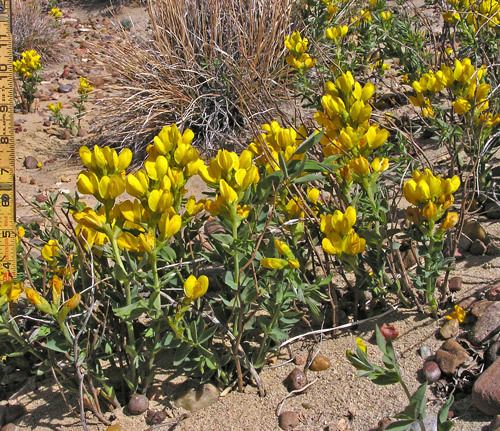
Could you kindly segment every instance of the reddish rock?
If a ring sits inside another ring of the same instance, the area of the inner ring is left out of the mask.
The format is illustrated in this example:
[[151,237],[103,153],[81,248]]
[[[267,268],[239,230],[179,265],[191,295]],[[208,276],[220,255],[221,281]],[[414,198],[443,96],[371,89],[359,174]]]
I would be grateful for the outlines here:
[[481,344],[500,331],[500,301],[496,301],[491,303],[491,305],[485,309],[478,319],[474,326],[472,333],[472,341],[477,344]]
[[391,341],[395,339],[399,336],[399,332],[396,326],[392,324],[389,324],[385,323],[380,327],[380,331],[386,340]]
[[499,283],[490,288],[486,293],[486,298],[491,301],[500,301],[500,283]]
[[476,302],[471,308],[471,313],[474,317],[479,318],[489,306],[493,304],[493,301],[483,300]]
[[287,377],[285,380],[285,384],[289,391],[299,390],[308,384],[307,377],[303,371],[299,368],[295,368]]
[[500,359],[497,359],[494,364],[493,364],[481,374],[474,384],[472,391],[472,402],[480,411],[488,415],[494,415],[500,413]]
[[457,276],[449,279],[449,283],[448,285],[450,292],[457,292],[461,290],[462,288],[462,277]]

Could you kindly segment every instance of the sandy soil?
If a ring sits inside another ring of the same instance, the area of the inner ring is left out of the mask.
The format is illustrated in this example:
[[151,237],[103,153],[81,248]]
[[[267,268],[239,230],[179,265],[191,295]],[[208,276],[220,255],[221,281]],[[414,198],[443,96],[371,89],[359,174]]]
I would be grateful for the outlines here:
[[[99,25],[106,26],[109,21],[96,20],[101,11],[93,9],[74,11],[66,15],[70,33],[62,42],[66,53],[60,63],[51,65],[45,69],[42,87],[43,101],[39,102],[37,112],[28,115],[16,114],[17,134],[16,172],[18,197],[17,208],[19,218],[25,222],[33,218],[28,205],[38,195],[58,191],[74,191],[77,174],[80,168],[74,155],[81,142],[81,138],[59,139],[43,123],[48,117],[47,103],[59,100],[67,105],[76,95],[78,81],[59,78],[65,64],[74,65],[90,78],[101,77],[105,83],[96,90],[94,97],[104,96],[109,89],[107,83],[112,83],[112,78],[90,59],[87,41],[93,37],[111,36],[111,30],[99,31]],[[310,340],[294,343],[292,350],[307,354],[307,349],[314,346],[330,359],[332,366],[326,371],[318,373],[308,372],[308,378],[315,383],[304,393],[287,400],[283,410],[294,410],[302,414],[302,430],[350,430],[364,431],[376,426],[379,420],[401,410],[405,405],[404,393],[397,387],[380,387],[355,376],[353,368],[345,358],[345,350],[354,348],[356,336],[370,340],[375,324],[383,322],[376,320],[339,333],[334,338],[327,336],[315,344]],[[267,397],[260,398],[253,387],[247,387],[245,393],[231,392],[212,406],[190,415],[178,425],[177,430],[278,430],[276,411],[279,403],[288,393],[282,381],[295,366],[284,358],[263,371],[262,376],[267,392]],[[39,387],[28,386],[29,391],[16,400],[26,406],[28,413],[19,423],[21,429],[40,430],[80,430],[78,416],[67,408],[63,395],[71,403],[73,399],[56,385],[48,383]],[[409,387],[414,390],[418,385],[417,374],[423,362],[416,352],[423,343],[435,351],[441,343],[434,335],[440,324],[432,319],[424,318],[413,310],[398,310],[383,318],[384,322],[395,322],[402,336],[395,342]],[[456,275],[463,275],[464,287],[459,296],[464,297],[500,279],[500,257],[468,257],[457,266]],[[454,407],[456,430],[477,431],[491,421],[472,407],[469,396],[459,395]],[[131,417],[118,410],[116,416],[122,430],[142,431],[148,428],[143,416]],[[183,412],[169,408],[170,393],[164,382],[158,381],[157,385],[161,394],[155,403],[158,408],[166,408],[171,415],[177,417]],[[117,18],[129,18],[139,25],[145,26],[144,10],[140,8],[123,8]],[[43,163],[42,169],[28,170],[22,164],[27,155],[34,156]],[[84,130],[99,112],[99,108],[91,100]],[[57,93],[58,84],[72,83],[75,88],[68,94]],[[499,226],[491,222],[485,224],[486,229],[498,240]],[[442,402],[429,391],[429,406],[434,409]],[[89,416],[89,429],[94,430],[106,429]],[[199,194],[201,184],[192,184],[189,188],[194,194]],[[81,31],[89,27],[89,20],[98,25],[92,31]],[[378,358],[375,346],[370,348],[371,356]]]

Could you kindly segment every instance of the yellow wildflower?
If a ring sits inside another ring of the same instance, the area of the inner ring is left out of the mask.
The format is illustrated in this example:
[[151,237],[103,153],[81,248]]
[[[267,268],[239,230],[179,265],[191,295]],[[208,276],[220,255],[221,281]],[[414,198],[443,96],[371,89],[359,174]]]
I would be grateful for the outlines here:
[[197,278],[193,275],[191,275],[184,281],[184,292],[185,296],[188,301],[193,301],[205,295],[208,289],[209,281],[207,276],[203,275]]

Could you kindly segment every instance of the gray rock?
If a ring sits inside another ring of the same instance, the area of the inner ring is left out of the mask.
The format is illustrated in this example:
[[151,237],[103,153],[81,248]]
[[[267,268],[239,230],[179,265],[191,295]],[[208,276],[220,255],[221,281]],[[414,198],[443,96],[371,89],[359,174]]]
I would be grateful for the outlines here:
[[[437,431],[437,416],[435,415],[430,414],[425,417],[423,421],[424,427],[425,427],[425,431]],[[421,427],[419,422],[415,421],[411,426],[408,431],[421,431]]]
[[174,405],[177,407],[181,407],[189,411],[194,412],[200,410],[209,406],[217,401],[220,394],[218,389],[212,384],[208,383],[195,388],[191,386],[186,389],[182,389],[179,395],[174,398]]
[[432,357],[432,352],[430,348],[428,346],[424,345],[422,345],[419,349],[419,354],[424,361],[428,359],[431,355]]
[[487,218],[490,219],[500,219],[500,205],[498,202],[494,201],[488,200],[485,205],[484,208],[484,212]]
[[497,383],[500,382],[500,359],[497,359],[494,363],[481,374],[474,384],[472,390],[472,402],[480,411],[488,415],[495,415],[500,413],[500,385]]
[[487,367],[494,363],[498,357],[498,356],[500,352],[500,340],[498,339],[492,343],[485,352],[484,355],[484,360],[485,364]]
[[57,91],[60,93],[70,93],[73,89],[73,85],[71,84],[60,84],[58,87]]
[[278,422],[279,426],[282,430],[289,431],[290,431],[296,428],[300,423],[299,416],[296,412],[292,411],[284,411],[279,415]]
[[449,339],[456,336],[458,334],[459,330],[459,323],[457,319],[450,319],[452,320],[447,320],[442,326],[439,331],[440,334],[443,339]]
[[18,419],[25,415],[27,413],[26,409],[23,405],[19,404],[14,404],[10,405],[10,404],[6,406],[6,408],[4,416],[4,422],[8,424],[8,423],[13,422]]
[[4,425],[1,429],[1,431],[19,431],[20,429],[18,425],[11,423]]
[[474,326],[472,333],[472,340],[474,343],[481,344],[497,333],[500,329],[500,301],[495,301],[487,308],[484,311],[479,317],[477,321]]
[[466,350],[454,339],[450,339],[445,341],[440,348],[436,353],[436,360],[442,372],[447,375],[451,375],[455,373],[460,366],[470,359],[470,358]]
[[472,242],[472,243],[469,249],[469,251],[472,255],[479,256],[485,255],[487,251],[487,247],[486,244],[482,241],[478,239],[477,239]]
[[470,311],[473,316],[477,318],[479,318],[485,311],[489,306],[493,304],[493,301],[483,300],[482,300],[473,304]]
[[37,169],[38,167],[38,161],[35,157],[31,156],[26,156],[24,160],[23,164],[26,169]]

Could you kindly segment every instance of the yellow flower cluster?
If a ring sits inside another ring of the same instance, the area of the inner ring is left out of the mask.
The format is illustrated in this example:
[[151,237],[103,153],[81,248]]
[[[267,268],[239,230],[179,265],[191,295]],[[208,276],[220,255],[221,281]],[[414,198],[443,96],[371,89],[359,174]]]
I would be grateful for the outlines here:
[[325,6],[326,10],[328,16],[331,17],[336,13],[338,9],[338,5],[336,5],[340,2],[337,0],[322,0],[323,5]]
[[253,160],[253,153],[249,150],[244,150],[239,156],[234,152],[221,149],[214,158],[210,160],[208,166],[204,164],[199,167],[199,174],[204,181],[210,186],[219,189],[215,199],[206,201],[206,209],[214,216],[221,214],[228,216],[231,220],[235,221],[238,216],[241,220],[245,218],[249,215],[250,207],[239,204],[248,189],[259,181],[260,177],[258,169]]
[[300,71],[303,71],[314,67],[316,60],[310,56],[307,52],[309,42],[307,38],[302,38],[299,32],[295,31],[290,35],[285,36],[285,48],[291,53],[286,57],[286,61],[291,67]]
[[23,79],[27,79],[33,76],[33,73],[41,69],[42,68],[41,61],[41,56],[37,52],[37,51],[32,49],[23,52],[20,59],[13,62],[13,67],[15,72]]
[[366,83],[363,87],[354,78],[350,71],[339,76],[335,82],[328,81],[325,85],[325,94],[321,99],[322,110],[315,113],[314,117],[318,124],[324,128],[325,135],[322,140],[323,150],[324,155],[344,154],[348,156],[369,155],[376,149],[383,145],[389,136],[389,132],[375,124],[370,123],[372,109],[368,102],[372,97],[375,91],[373,83]]
[[366,243],[365,239],[360,237],[355,231],[353,227],[356,221],[356,211],[354,207],[349,206],[343,214],[340,210],[336,210],[333,214],[325,215],[321,215],[320,224],[320,228],[325,237],[322,241],[322,247],[325,252],[329,254],[338,256],[347,255],[353,256],[362,253],[365,249]]
[[337,26],[326,28],[325,32],[325,36],[326,38],[331,40],[335,43],[336,43],[340,42],[342,38],[344,38],[347,34],[349,29],[347,25],[340,25],[338,26]]
[[16,302],[22,293],[23,291],[23,285],[21,282],[17,282],[13,280],[8,272],[2,272],[0,275],[1,278],[0,283],[0,307],[2,307],[5,303],[10,302]]
[[269,269],[276,270],[281,270],[288,267],[288,268],[297,269],[300,267],[299,261],[298,261],[288,245],[284,242],[274,238],[274,244],[277,251],[279,255],[285,258],[265,258],[261,259],[260,263],[262,267]]
[[410,102],[415,106],[422,108],[422,114],[426,117],[434,117],[435,113],[429,96],[442,92],[445,88],[451,91],[454,99],[452,105],[454,112],[459,115],[463,115],[471,111],[477,116],[489,108],[488,98],[490,90],[490,85],[483,82],[486,75],[486,68],[482,67],[476,70],[468,57],[463,60],[456,59],[453,68],[446,65],[442,65],[440,70],[436,71],[430,71],[422,75],[419,80],[411,83],[416,95],[410,97]]
[[[133,173],[124,173],[132,161],[132,152],[126,148],[118,154],[114,149],[94,147],[93,151],[83,146],[80,151],[82,162],[88,170],[79,174],[77,185],[80,193],[93,195],[103,205],[96,211],[88,207],[72,215],[78,224],[77,230],[83,243],[90,247],[102,245],[108,241],[116,240],[119,248],[140,253],[152,253],[156,246],[156,240],[165,241],[170,239],[181,229],[182,219],[178,212],[185,190],[184,186],[189,177],[198,174],[198,169],[204,165],[197,150],[192,146],[193,132],[188,129],[181,134],[176,125],[165,126],[147,148],[148,155],[142,168]],[[186,208],[187,215],[192,215],[201,209],[191,198]],[[128,200],[115,204],[116,199],[126,191],[136,200]]]
[[287,128],[281,127],[277,121],[272,121],[271,123],[267,123],[262,126],[263,132],[254,141],[249,144],[248,148],[256,158],[256,163],[264,166],[268,172],[271,172],[280,170],[279,162],[280,154],[286,163],[292,160],[302,160],[305,154],[295,154],[297,149],[303,141],[306,134],[305,128],[301,127],[298,132],[293,127]]
[[81,95],[86,95],[90,93],[94,90],[94,88],[90,83],[87,78],[83,77],[79,77],[79,84],[78,93]]
[[500,24],[500,4],[498,0],[447,0],[447,2],[453,9],[444,12],[443,16],[446,22],[452,25],[454,25],[462,20],[473,27],[474,31],[476,32],[483,27],[496,29]]
[[59,102],[55,103],[49,103],[47,107],[54,115],[57,115],[61,111],[63,107],[62,102]]
[[55,18],[58,19],[62,18],[63,14],[62,10],[61,9],[57,7],[54,7],[50,9],[49,14]]
[[[451,178],[443,178],[439,176],[435,176],[427,167],[423,172],[418,170],[413,171],[411,180],[406,181],[403,187],[403,193],[406,200],[413,205],[407,209],[408,218],[413,222],[419,224],[423,221],[429,222],[432,225],[443,216],[446,211],[450,208],[454,201],[453,195],[458,189],[460,185],[460,180],[458,176],[454,176]],[[458,221],[458,213],[448,212],[441,225],[441,230],[447,230],[453,227]]]
[[447,315],[445,317],[446,320],[451,320],[455,319],[456,320],[460,323],[464,323],[467,313],[463,308],[458,305],[454,305],[454,311]]

